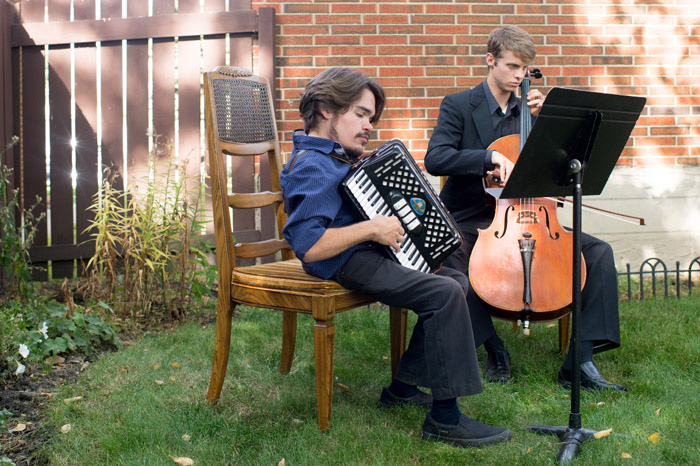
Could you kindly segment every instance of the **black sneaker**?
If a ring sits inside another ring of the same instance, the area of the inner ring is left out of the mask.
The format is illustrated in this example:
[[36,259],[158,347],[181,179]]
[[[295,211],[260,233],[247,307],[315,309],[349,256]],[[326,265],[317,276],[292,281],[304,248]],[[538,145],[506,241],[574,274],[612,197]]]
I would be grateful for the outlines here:
[[418,390],[416,394],[410,397],[404,398],[398,397],[388,390],[388,387],[384,387],[380,396],[379,403],[379,407],[387,409],[402,405],[413,405],[421,407],[430,407],[432,404],[432,396],[429,394]]
[[439,441],[461,447],[478,447],[493,444],[510,440],[513,434],[508,429],[485,424],[472,419],[462,414],[457,425],[446,425],[435,422],[429,412],[423,425],[422,436],[423,440]]

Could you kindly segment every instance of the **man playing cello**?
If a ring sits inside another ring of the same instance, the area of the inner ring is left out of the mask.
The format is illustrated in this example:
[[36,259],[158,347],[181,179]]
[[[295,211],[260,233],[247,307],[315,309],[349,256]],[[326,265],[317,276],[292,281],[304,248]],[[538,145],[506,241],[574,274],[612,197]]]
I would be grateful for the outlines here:
[[[519,112],[528,110],[533,118],[537,116],[545,99],[539,90],[530,90],[527,97],[529,109],[521,110],[521,102],[515,94],[536,55],[534,42],[528,33],[514,25],[493,30],[488,37],[486,60],[489,70],[486,79],[474,88],[446,96],[442,101],[437,124],[431,137],[425,159],[427,172],[439,176],[449,176],[440,196],[459,225],[465,240],[461,248],[445,261],[444,265],[461,271],[468,276],[468,263],[478,236],[477,230],[487,228],[493,220],[494,208],[488,205],[482,179],[489,174],[498,177],[504,185],[509,177],[513,164],[507,157],[497,151],[487,149],[492,142],[501,137],[520,132]],[[585,389],[607,389],[627,391],[625,386],[607,381],[599,372],[593,361],[593,354],[620,347],[620,341],[616,270],[612,249],[607,243],[584,233],[582,237],[582,252],[585,260],[587,278],[582,293],[581,338],[581,386]],[[483,343],[488,355],[487,379],[494,381],[508,381],[512,377],[510,356],[494,327],[488,305],[470,288],[467,297],[476,347]],[[558,383],[568,387],[571,383],[572,348],[558,372]]]

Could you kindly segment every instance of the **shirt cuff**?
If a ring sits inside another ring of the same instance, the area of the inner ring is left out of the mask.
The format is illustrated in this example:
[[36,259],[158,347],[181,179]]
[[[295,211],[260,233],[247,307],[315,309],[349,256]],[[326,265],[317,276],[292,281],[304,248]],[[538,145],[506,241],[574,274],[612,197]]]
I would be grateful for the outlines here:
[[492,154],[495,150],[487,150],[486,153],[484,160],[484,174],[485,176],[486,172],[494,170],[497,167],[491,162],[492,158]]

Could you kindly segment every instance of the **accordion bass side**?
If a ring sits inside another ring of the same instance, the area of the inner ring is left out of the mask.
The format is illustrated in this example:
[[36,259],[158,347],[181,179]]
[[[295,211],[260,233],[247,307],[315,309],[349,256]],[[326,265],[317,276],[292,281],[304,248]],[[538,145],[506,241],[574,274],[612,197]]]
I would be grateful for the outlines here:
[[397,139],[391,139],[354,165],[343,184],[345,190],[365,219],[373,219],[376,215],[395,216],[401,221],[407,236],[397,253],[392,247],[386,247],[391,257],[405,267],[425,272],[434,272],[447,257],[462,244],[462,236],[454,220],[402,142]]

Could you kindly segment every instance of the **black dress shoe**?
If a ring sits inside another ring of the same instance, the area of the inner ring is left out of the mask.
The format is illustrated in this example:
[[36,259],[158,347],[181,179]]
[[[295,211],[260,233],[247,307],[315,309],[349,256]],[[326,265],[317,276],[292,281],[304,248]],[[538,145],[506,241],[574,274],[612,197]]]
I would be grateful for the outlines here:
[[460,417],[457,425],[449,425],[437,423],[428,412],[424,422],[422,432],[422,439],[427,440],[438,441],[461,447],[478,447],[507,441],[512,438],[512,434],[507,428],[503,428],[482,423],[467,417],[463,413]]
[[433,399],[430,394],[418,390],[416,394],[410,397],[404,398],[396,396],[387,387],[383,388],[378,404],[380,408],[390,409],[396,406],[405,405],[413,405],[421,407],[431,407]]
[[[598,370],[593,361],[588,361],[581,364],[581,388],[589,391],[607,389],[625,392],[628,390],[626,386],[619,384],[612,383],[606,380]],[[567,388],[571,388],[572,379],[572,375],[570,370],[562,366],[559,372],[558,379],[559,384]]]
[[510,357],[508,351],[503,351],[488,352],[486,379],[492,382],[508,382],[511,378],[511,372]]

